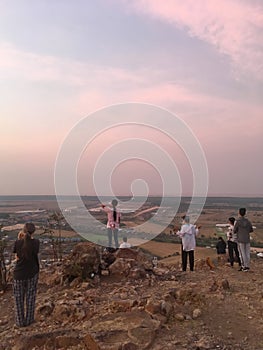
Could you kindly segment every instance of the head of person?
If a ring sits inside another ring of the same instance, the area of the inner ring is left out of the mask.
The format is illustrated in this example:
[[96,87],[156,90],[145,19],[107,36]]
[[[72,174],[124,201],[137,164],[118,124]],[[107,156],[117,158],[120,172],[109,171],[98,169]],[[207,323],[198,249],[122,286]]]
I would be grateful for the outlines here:
[[189,224],[190,222],[190,217],[186,215],[182,217],[184,218],[183,219],[184,223]]
[[239,210],[239,214],[242,218],[243,217],[246,215],[246,208],[240,208]]
[[127,242],[127,237],[125,235],[123,238],[123,242],[127,243],[125,242]]
[[29,234],[31,236],[35,231],[35,225],[33,223],[29,222],[25,224],[23,230],[23,231],[25,234]]
[[116,207],[118,205],[118,201],[115,199],[113,199],[112,202],[111,202],[113,207]]
[[229,217],[229,219],[228,220],[231,225],[234,225],[235,221],[235,218],[233,217]]

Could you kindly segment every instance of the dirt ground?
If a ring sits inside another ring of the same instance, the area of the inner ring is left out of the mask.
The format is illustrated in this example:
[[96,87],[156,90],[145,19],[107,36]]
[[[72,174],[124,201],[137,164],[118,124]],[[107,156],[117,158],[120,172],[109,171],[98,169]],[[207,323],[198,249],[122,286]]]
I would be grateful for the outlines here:
[[[263,311],[263,259],[252,257],[250,272],[239,272],[237,264],[232,268],[223,263],[217,264],[211,271],[206,264],[200,264],[208,255],[216,262],[215,252],[206,248],[199,248],[196,252],[196,270],[192,272],[188,271],[184,274],[180,270],[180,256],[167,257],[169,253],[173,254],[175,250],[180,251],[180,245],[153,242],[149,242],[145,245],[153,254],[164,255],[164,259],[159,260],[159,267],[163,268],[168,265],[174,268],[174,279],[167,279],[162,277],[151,286],[145,281],[134,281],[133,285],[144,294],[155,296],[162,295],[174,289],[186,291],[185,303],[177,304],[178,312],[185,314],[185,321],[179,320],[172,316],[164,326],[160,329],[150,349],[155,350],[166,350],[170,349],[189,350],[218,349],[233,350],[263,350],[263,321],[262,317]],[[5,294],[0,294],[0,345],[1,350],[13,349],[11,345],[14,337],[18,337],[22,334],[30,334],[39,331],[44,332],[60,328],[61,324],[38,319],[36,323],[23,330],[14,328],[14,311],[11,284]],[[37,299],[37,307],[51,295],[59,300],[60,296],[68,294],[68,290],[63,287],[49,287],[40,276],[39,287]],[[98,295],[110,293],[114,288],[120,288],[121,282],[105,276],[97,290]],[[193,308],[200,308],[201,314],[196,321],[190,317]],[[223,289],[221,283],[227,280],[227,285]],[[71,324],[73,329],[76,324]]]

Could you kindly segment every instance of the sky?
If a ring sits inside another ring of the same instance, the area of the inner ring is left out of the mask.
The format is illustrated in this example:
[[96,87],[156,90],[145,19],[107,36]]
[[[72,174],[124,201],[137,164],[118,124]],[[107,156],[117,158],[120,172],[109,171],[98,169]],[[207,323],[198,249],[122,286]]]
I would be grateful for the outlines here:
[[[1,168],[0,195],[54,194],[54,172],[57,157],[65,139],[74,127],[84,118],[96,114],[92,120],[99,125],[101,132],[95,135],[81,155],[77,171],[80,194],[95,195],[93,180],[95,167],[112,145],[120,144],[130,138],[145,140],[161,148],[172,158],[178,169],[183,195],[191,195],[195,179],[191,163],[184,150],[164,133],[165,123],[157,130],[143,124],[146,119],[142,112],[136,125],[119,125],[105,131],[97,111],[116,104],[135,103],[149,104],[168,111],[181,120],[193,133],[205,155],[209,177],[208,196],[263,196],[263,164],[262,160],[263,132],[263,0],[165,0],[98,0],[60,1],[0,0],[0,152]],[[137,179],[143,179],[147,184],[149,194],[161,194],[165,180],[154,160],[131,158],[119,163],[112,157],[112,177],[106,180],[100,172],[100,181],[108,181],[117,195],[132,194],[132,183]],[[115,122],[114,115],[108,114],[113,126]],[[171,171],[169,176],[177,178],[176,172]]]

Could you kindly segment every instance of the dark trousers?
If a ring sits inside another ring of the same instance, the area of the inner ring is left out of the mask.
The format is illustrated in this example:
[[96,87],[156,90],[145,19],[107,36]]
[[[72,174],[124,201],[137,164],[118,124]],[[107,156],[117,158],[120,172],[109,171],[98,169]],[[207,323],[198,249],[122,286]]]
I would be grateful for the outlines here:
[[112,233],[113,233],[115,245],[116,248],[119,248],[118,235],[118,229],[114,228],[114,229],[109,228],[107,229],[108,239],[108,247],[112,247]]
[[[37,288],[38,278],[38,273],[33,278],[24,280],[13,280],[13,288],[15,300],[15,315],[16,325],[20,327],[27,326],[31,324],[34,320],[35,305]],[[25,303],[26,305],[26,311],[25,308]]]
[[182,248],[182,270],[185,271],[186,271],[187,267],[187,259],[189,255],[190,271],[192,271],[194,270],[194,250],[188,251],[184,251]]
[[229,260],[232,267],[234,264],[235,259],[234,258],[234,252],[236,257],[236,258],[238,262],[239,266],[241,266],[241,263],[239,254],[238,247],[237,243],[232,241],[228,241],[228,246]]

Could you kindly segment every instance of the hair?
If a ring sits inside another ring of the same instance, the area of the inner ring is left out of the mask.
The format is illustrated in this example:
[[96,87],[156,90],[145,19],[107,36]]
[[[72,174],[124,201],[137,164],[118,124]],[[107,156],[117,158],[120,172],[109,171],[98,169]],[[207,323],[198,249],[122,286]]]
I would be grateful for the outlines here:
[[29,222],[25,224],[23,229],[24,233],[24,237],[22,238],[23,242],[22,249],[22,254],[26,259],[30,259],[32,255],[33,250],[33,246],[31,236],[35,231],[35,226],[34,224]]
[[115,199],[112,200],[113,212],[113,218],[115,223],[117,219],[117,215],[116,206],[118,205],[118,201]]
[[241,216],[245,216],[246,212],[246,208],[241,208],[239,209],[239,213]]
[[124,243],[125,242],[127,242],[127,237],[125,235],[123,238]]
[[234,225],[235,221],[235,218],[233,217],[229,217],[229,219],[228,219],[231,224]]

